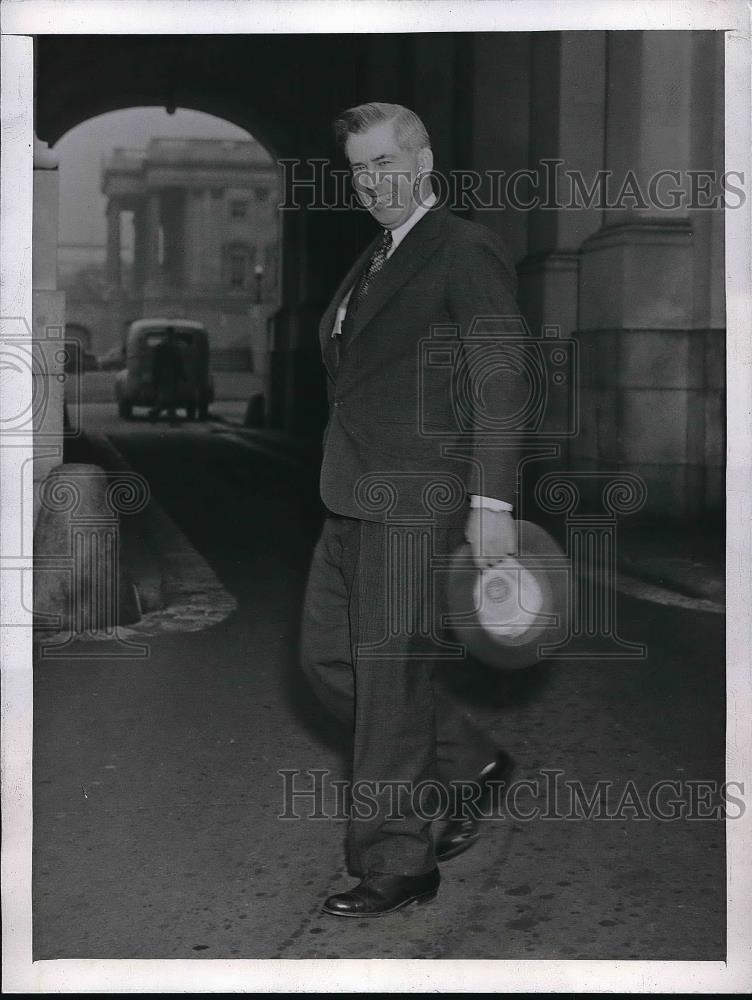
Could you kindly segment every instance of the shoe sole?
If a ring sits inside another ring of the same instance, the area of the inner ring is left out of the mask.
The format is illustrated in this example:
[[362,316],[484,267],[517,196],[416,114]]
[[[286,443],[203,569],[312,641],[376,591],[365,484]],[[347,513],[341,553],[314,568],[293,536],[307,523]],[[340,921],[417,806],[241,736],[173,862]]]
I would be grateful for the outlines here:
[[372,918],[384,916],[398,911],[415,902],[420,905],[431,901],[437,897],[438,889],[434,891],[411,897],[398,904],[390,909],[376,912],[347,912],[329,909],[324,904],[322,907],[322,912],[331,915],[343,917]]
[[[480,831],[475,837],[445,852],[435,854],[436,861],[440,863],[451,860],[470,849],[477,843],[480,838]],[[509,784],[512,775],[516,769],[516,764],[513,762],[510,766],[504,778],[493,784],[501,784],[506,788]]]
[[477,836],[444,852],[435,854],[437,862],[441,863],[452,859],[467,851],[477,844],[480,839],[480,835]]

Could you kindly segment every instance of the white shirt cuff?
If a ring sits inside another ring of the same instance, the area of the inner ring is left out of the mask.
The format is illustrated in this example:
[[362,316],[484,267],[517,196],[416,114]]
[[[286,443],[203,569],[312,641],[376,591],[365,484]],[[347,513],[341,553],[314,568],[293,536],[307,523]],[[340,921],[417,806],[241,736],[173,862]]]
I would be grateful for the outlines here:
[[484,508],[496,511],[509,511],[513,510],[513,504],[493,498],[470,494],[470,508]]

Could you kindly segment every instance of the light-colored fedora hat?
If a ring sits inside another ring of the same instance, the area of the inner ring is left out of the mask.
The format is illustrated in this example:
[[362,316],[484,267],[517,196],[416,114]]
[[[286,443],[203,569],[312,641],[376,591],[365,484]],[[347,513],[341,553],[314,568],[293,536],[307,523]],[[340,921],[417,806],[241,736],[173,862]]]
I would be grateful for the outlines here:
[[502,670],[516,670],[546,659],[552,646],[562,642],[568,634],[569,614],[570,564],[559,545],[544,529],[532,522],[521,520],[516,522],[518,529],[518,551],[490,569],[479,569],[474,563],[469,544],[464,543],[452,554],[447,586],[449,617],[447,621],[457,637],[477,659]]

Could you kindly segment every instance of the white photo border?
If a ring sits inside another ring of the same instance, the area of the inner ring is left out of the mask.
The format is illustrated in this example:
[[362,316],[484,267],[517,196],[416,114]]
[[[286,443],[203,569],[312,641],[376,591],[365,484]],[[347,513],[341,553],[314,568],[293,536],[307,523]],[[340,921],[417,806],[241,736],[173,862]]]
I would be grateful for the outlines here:
[[[25,317],[31,329],[31,244],[33,117],[32,36],[46,34],[206,34],[210,24],[211,34],[578,30],[724,30],[726,34],[725,164],[744,172],[747,195],[744,210],[726,210],[727,407],[728,433],[727,461],[727,763],[749,786],[752,758],[752,673],[749,666],[752,641],[752,240],[749,189],[752,155],[750,100],[750,5],[739,0],[617,0],[466,0],[462,3],[425,0],[154,0],[4,0],[2,16],[2,162],[0,200],[0,317]],[[2,859],[3,974],[6,992],[438,992],[747,992],[752,984],[752,940],[749,933],[752,892],[751,811],[727,826],[728,929],[727,962],[416,960],[70,960],[32,962],[31,857],[32,668],[30,615],[22,609],[8,581],[19,568],[31,569],[30,555],[18,550],[18,505],[21,496],[24,538],[29,536],[32,505],[29,487],[23,495],[17,472],[19,461],[32,455],[31,441],[3,451],[0,484],[0,660],[2,664]],[[31,402],[31,380],[16,393],[0,393],[0,422]]]

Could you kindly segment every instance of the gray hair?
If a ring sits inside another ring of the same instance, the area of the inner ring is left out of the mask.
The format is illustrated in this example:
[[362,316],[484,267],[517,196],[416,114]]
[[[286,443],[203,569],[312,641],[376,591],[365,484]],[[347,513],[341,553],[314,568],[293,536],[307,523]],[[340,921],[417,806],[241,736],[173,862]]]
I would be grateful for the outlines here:
[[400,104],[373,102],[359,105],[346,110],[334,121],[333,125],[336,141],[343,149],[349,135],[362,133],[376,125],[391,121],[394,122],[396,139],[401,149],[413,152],[431,147],[429,135],[422,121],[415,112]]

